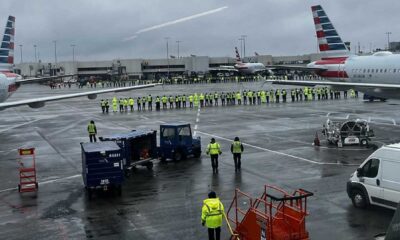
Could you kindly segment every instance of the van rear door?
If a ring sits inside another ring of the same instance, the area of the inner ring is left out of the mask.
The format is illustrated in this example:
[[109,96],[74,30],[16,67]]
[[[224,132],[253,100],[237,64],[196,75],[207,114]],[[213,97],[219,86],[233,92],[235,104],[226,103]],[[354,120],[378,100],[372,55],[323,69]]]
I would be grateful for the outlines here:
[[359,179],[360,177],[360,183],[361,181],[364,185],[368,193],[370,201],[370,203],[375,204],[383,204],[383,190],[381,186],[381,180],[380,182],[381,176],[381,171],[379,171],[380,165],[381,160],[374,158],[370,158],[364,165],[361,169]]
[[382,175],[381,180],[382,178],[382,183],[381,185],[383,189],[384,203],[386,205],[390,207],[395,208],[400,201],[400,162],[387,160],[385,158],[385,160],[381,162],[381,169]]

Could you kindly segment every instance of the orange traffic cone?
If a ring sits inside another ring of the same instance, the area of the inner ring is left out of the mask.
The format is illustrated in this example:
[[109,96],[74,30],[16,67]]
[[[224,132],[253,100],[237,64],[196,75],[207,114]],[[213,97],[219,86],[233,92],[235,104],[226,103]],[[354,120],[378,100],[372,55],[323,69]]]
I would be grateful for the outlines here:
[[318,136],[318,132],[316,132],[314,140],[314,146],[320,146],[320,141]]

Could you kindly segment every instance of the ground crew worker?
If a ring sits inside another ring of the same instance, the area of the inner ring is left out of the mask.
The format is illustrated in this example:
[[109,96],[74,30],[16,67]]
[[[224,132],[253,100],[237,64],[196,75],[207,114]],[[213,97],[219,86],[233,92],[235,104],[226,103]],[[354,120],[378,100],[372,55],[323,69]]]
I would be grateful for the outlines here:
[[266,96],[266,100],[267,104],[269,104],[270,98],[270,91],[266,90],[265,92]]
[[156,107],[156,111],[160,111],[160,101],[161,101],[159,96],[156,96],[156,101],[155,99]]
[[172,109],[173,107],[174,98],[170,95],[169,98],[169,108]]
[[136,103],[137,101],[137,110],[140,111],[141,111],[141,106],[142,102],[141,104],[142,99],[139,97],[138,96]]
[[241,169],[241,155],[244,150],[243,144],[240,142],[239,137],[235,137],[235,138],[232,144],[231,145],[231,152],[233,155],[234,162],[235,166],[235,172],[240,171]]
[[104,99],[101,99],[101,105],[102,113],[105,113],[105,103]]
[[285,89],[283,89],[282,92],[282,97],[284,104],[286,102],[287,98],[287,93]]
[[162,98],[163,109],[164,111],[167,107],[167,104],[168,98],[164,95]]
[[183,108],[187,108],[186,107],[187,98],[185,94],[183,94],[182,99],[182,104]]
[[203,204],[201,217],[202,225],[207,227],[208,228],[208,232],[209,240],[220,240],[220,236],[223,217],[224,211],[224,207],[221,201],[217,197],[215,192],[211,191],[208,195],[208,198],[203,201]]
[[219,143],[216,142],[214,138],[211,138],[211,142],[208,144],[206,152],[207,156],[209,154],[211,158],[211,162],[213,170],[213,173],[218,173],[218,155],[221,155],[222,153]]
[[123,112],[123,104],[124,102],[122,98],[120,98],[119,101],[119,111],[122,112]]
[[236,94],[236,98],[237,98],[238,105],[241,105],[242,101],[242,96],[239,90]]
[[248,101],[249,99],[249,104],[252,105],[252,101],[253,93],[254,92],[250,91],[247,93]]
[[129,104],[131,112],[134,111],[134,101],[132,97],[130,97],[129,100]]
[[259,91],[257,91],[257,104],[260,105],[261,103],[261,92]]
[[189,95],[188,99],[189,97],[189,107],[192,108],[193,108],[193,95]]
[[217,92],[214,93],[214,98],[215,106],[218,106],[218,101],[219,97]]
[[202,92],[199,97],[200,101],[200,107],[204,107],[204,100],[205,98]]
[[109,101],[107,98],[105,101],[105,105],[106,113],[109,113]]
[[199,98],[196,92],[194,95],[194,107],[198,107],[199,105]]
[[90,142],[96,142],[97,140],[96,138],[97,130],[96,126],[93,120],[91,120],[87,127],[88,135],[89,133]]
[[117,112],[118,108],[118,103],[116,98],[114,97],[112,101],[113,111],[114,113]]
[[147,98],[148,106],[148,110],[152,111],[152,103],[153,99],[151,95],[151,93]]
[[124,104],[124,111],[127,112],[128,110],[128,103],[129,103],[127,98],[125,98],[124,101],[123,106]]
[[276,89],[275,94],[275,102],[278,103],[279,103],[280,97],[280,90],[278,89]]
[[144,111],[146,106],[146,101],[147,99],[144,95],[141,99],[142,106],[142,110]]

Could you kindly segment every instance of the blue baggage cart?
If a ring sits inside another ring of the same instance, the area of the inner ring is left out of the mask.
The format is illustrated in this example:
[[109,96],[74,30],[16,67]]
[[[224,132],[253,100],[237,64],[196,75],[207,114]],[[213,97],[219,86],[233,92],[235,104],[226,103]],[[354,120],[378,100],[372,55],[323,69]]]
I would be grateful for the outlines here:
[[122,150],[115,142],[110,141],[91,143],[81,143],[82,155],[82,171],[83,181],[90,200],[93,192],[97,189],[117,191],[118,195],[121,195],[121,186],[124,179],[123,172],[123,165]]
[[153,130],[144,130],[133,130],[129,132],[125,133],[121,133],[108,136],[104,136],[100,137],[100,141],[115,141],[122,150],[122,154],[125,173],[128,177],[131,169],[138,165],[145,166],[150,170],[153,168],[153,160],[158,159],[157,148],[157,131]]

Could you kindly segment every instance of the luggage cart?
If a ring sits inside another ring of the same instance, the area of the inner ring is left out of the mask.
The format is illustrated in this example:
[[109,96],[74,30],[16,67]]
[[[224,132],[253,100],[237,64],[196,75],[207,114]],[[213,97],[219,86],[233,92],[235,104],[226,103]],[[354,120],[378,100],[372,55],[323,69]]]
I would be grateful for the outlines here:
[[20,193],[23,192],[34,192],[38,190],[38,185],[36,175],[35,151],[35,148],[28,148],[24,149],[20,148],[22,149],[18,149],[19,157],[18,156],[19,172],[19,176],[20,180],[18,186],[18,190]]
[[271,240],[309,240],[309,234],[307,230],[305,221],[308,214],[307,209],[307,198],[314,194],[303,189],[299,189],[290,194],[277,187],[265,185],[263,194],[258,198],[254,198],[238,189],[236,189],[234,198],[227,213],[227,217],[228,223],[232,223],[234,229],[231,239],[252,240],[266,239]]

